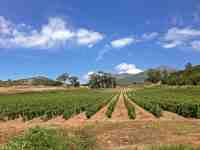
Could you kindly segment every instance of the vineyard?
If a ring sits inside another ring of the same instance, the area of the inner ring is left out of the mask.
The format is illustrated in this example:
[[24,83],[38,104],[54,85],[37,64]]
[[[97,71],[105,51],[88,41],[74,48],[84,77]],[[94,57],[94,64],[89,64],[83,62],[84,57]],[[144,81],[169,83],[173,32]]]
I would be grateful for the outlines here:
[[[126,109],[128,118],[133,120],[137,117],[136,113],[136,109],[133,103],[137,104],[139,106],[153,115],[158,118],[162,116],[163,111],[172,112],[185,117],[194,118],[200,118],[200,100],[199,88],[165,88],[155,87],[153,88],[146,88],[128,91],[122,89],[121,92],[112,90],[91,90],[87,89],[52,91],[35,92],[12,94],[4,94],[0,95],[0,118],[2,121],[9,120],[13,120],[18,118],[22,118],[25,121],[31,120],[35,118],[40,118],[44,120],[49,120],[58,116],[62,116],[66,120],[70,118],[83,112],[88,120],[103,108],[107,106],[104,115],[108,118],[112,118],[113,113],[122,109]],[[124,105],[123,108],[117,108],[118,102],[120,105]],[[121,95],[122,99],[123,100],[119,101]]]
[[142,107],[153,114],[157,117],[161,117],[162,116],[162,112],[163,110],[171,112],[176,113],[182,116],[192,118],[200,118],[200,89],[197,87],[192,87],[188,88],[147,88],[135,91],[129,92],[127,93],[129,98],[131,99],[140,106]]
[[[65,139],[66,137],[73,140],[69,143],[69,147],[74,147],[74,142],[83,143],[87,142],[91,144],[95,144],[94,139],[98,142],[103,145],[102,150],[104,150],[108,147],[113,150],[119,146],[117,145],[132,145],[137,144],[141,145],[145,144],[161,142],[161,143],[190,144],[200,145],[199,141],[200,137],[198,133],[200,133],[199,120],[197,119],[200,115],[200,88],[198,87],[182,88],[172,87],[153,87],[149,88],[141,88],[119,89],[115,90],[111,89],[100,89],[96,90],[86,89],[72,89],[52,91],[33,92],[12,94],[0,94],[0,143],[8,143],[5,150],[9,150],[10,145],[16,145],[16,139],[23,140],[26,142],[26,138],[32,142],[32,137],[40,136],[44,138],[43,141],[45,141],[46,135],[51,133],[43,127],[50,127],[53,125],[60,128],[69,129],[66,133],[54,131],[52,135],[59,144],[59,138],[63,139],[63,146],[66,146]],[[8,139],[13,136],[33,127],[38,127],[38,126],[43,128],[32,129],[28,132],[25,132],[24,137],[20,136],[9,143]],[[89,145],[83,145],[88,148],[85,150],[90,150]],[[86,131],[80,131],[79,127]],[[79,129],[74,132],[72,129]],[[169,130],[167,135],[165,130]],[[92,136],[92,141],[90,141],[90,136]],[[19,142],[20,146],[24,144]],[[194,119],[185,119],[188,118],[196,118]],[[89,140],[85,139],[86,135]],[[11,135],[7,134],[11,131]],[[35,138],[36,142],[39,138]],[[170,138],[172,134],[174,137]],[[16,148],[10,150],[17,150]],[[56,146],[54,143],[52,146]]]
[[41,92],[23,93],[21,94],[3,95],[0,96],[0,120],[13,120],[22,117],[24,121],[30,120],[34,118],[39,117],[43,118],[44,120],[48,120],[54,117],[59,116],[63,116],[63,118],[68,119],[72,116],[80,113],[84,111],[88,119],[109,102],[116,93],[114,92],[106,92],[103,90],[93,90],[79,89],[81,90],[57,91]]

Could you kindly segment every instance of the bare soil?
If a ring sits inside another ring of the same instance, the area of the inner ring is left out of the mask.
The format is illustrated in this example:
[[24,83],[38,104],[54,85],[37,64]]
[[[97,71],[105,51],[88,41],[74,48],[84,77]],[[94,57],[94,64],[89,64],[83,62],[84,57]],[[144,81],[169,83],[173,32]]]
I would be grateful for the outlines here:
[[128,113],[125,105],[124,102],[123,94],[121,93],[119,97],[119,99],[116,105],[113,113],[112,114],[112,118],[110,118],[114,121],[118,121],[129,120]]
[[90,121],[104,121],[108,120],[107,115],[106,117],[106,112],[109,104],[103,107],[103,108],[90,118]]
[[188,122],[182,121],[161,121],[158,120],[154,121],[132,121],[113,123],[112,122],[108,123],[103,123],[99,125],[95,125],[92,129],[92,131],[97,137],[98,144],[101,145],[103,150],[118,150],[123,149],[130,150],[135,147],[139,147],[150,144],[191,144],[195,146],[200,146],[200,121],[186,121]]
[[32,92],[39,92],[53,90],[62,90],[67,89],[63,87],[59,87],[45,86],[11,86],[9,87],[0,87],[0,94],[12,94],[17,93]]
[[162,115],[159,119],[164,120],[177,120],[175,121],[180,120],[187,120],[187,119],[175,113],[166,111],[164,111],[163,110]]

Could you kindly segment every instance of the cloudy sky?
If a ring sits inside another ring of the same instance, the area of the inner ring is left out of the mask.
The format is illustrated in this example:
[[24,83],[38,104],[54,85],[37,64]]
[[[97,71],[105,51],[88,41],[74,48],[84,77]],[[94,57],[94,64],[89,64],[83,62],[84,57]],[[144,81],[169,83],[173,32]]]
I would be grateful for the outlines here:
[[23,77],[29,77],[35,75],[47,75],[52,78],[63,72],[69,72],[72,74],[77,75],[83,80],[87,79],[87,74],[99,70],[101,70],[118,73],[128,73],[133,74],[138,73],[148,68],[155,67],[161,65],[167,65],[178,68],[183,68],[186,62],[190,62],[194,64],[200,64],[200,1],[198,0],[135,0],[103,0],[99,1],[89,0],[55,0],[51,1],[47,0],[19,0],[15,1],[11,0],[0,0],[0,69],[1,67],[0,79],[4,80],[9,78],[13,79]]

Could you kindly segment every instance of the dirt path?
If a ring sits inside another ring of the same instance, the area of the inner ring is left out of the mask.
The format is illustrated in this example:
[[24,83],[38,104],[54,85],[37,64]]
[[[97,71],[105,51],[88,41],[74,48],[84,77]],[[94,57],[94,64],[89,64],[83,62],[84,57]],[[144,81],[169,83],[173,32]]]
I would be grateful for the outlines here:
[[128,113],[126,107],[124,103],[123,93],[121,91],[120,97],[119,95],[119,99],[116,105],[113,113],[112,114],[112,118],[110,118],[114,121],[117,120],[115,121],[120,121],[129,120]]
[[99,111],[90,118],[89,121],[105,121],[109,119],[106,117],[106,112],[109,105],[108,103],[107,105],[100,109],[102,110]]
[[200,146],[200,125],[199,127],[200,123],[199,121],[172,121],[168,120],[164,121],[152,121],[144,120],[146,121],[141,121],[137,120],[139,121],[133,121],[113,123],[112,122],[98,125],[90,130],[94,130],[95,135],[97,136],[98,144],[103,146],[102,149],[111,150],[128,150],[135,147],[133,146],[139,146],[139,147],[150,144],[192,144],[198,146]]
[[81,113],[77,115],[76,115],[73,117],[65,121],[63,125],[61,126],[68,127],[80,127],[84,126],[87,121],[87,118],[84,112],[82,113]]
[[175,113],[174,113],[167,111],[162,111],[162,116],[158,119],[163,120],[187,120],[187,119]]

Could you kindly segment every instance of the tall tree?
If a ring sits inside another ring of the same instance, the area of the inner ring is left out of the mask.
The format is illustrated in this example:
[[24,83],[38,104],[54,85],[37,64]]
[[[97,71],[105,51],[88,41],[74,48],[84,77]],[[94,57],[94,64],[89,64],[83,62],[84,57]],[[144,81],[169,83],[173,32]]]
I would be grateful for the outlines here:
[[67,80],[68,82],[69,78],[69,74],[68,73],[64,73],[60,75],[55,79],[57,80],[64,83],[65,84]]
[[70,82],[72,86],[77,87],[81,86],[80,85],[80,82],[78,81],[78,77],[74,76],[70,76],[69,79]]
[[109,73],[107,73],[100,71],[96,73],[95,73],[91,75],[90,74],[89,86],[92,88],[115,88],[116,86],[116,79]]
[[151,69],[148,71],[148,79],[147,80],[153,83],[157,83],[157,82],[161,81],[162,77],[161,72],[159,70]]
[[193,67],[191,63],[190,62],[185,65],[185,70],[187,73],[191,73],[192,69],[192,67]]

